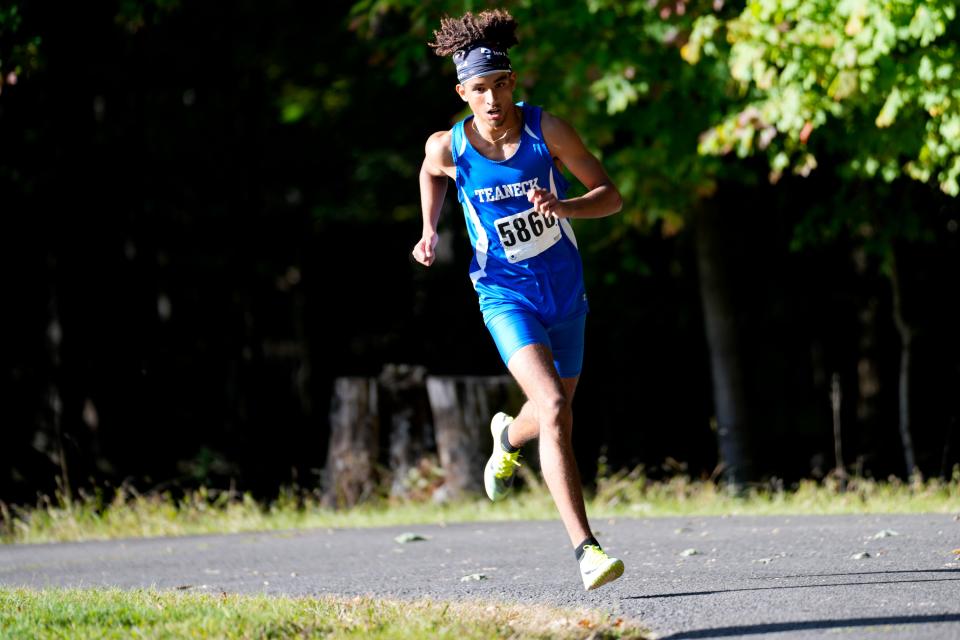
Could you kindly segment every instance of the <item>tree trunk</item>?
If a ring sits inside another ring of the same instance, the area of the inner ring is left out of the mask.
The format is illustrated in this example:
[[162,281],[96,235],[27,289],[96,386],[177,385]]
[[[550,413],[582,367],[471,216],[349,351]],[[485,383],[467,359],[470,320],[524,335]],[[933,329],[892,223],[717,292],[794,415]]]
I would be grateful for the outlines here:
[[891,248],[890,259],[890,273],[893,298],[893,314],[895,324],[901,339],[901,355],[898,390],[899,406],[899,430],[904,453],[907,476],[912,479],[918,472],[915,461],[915,457],[911,434],[909,393],[910,389],[910,365],[912,349],[913,330],[904,318],[900,274],[895,251]]
[[311,346],[307,329],[306,304],[306,295],[301,286],[296,286],[300,281],[300,270],[291,268],[286,275],[286,280],[293,289],[293,317],[296,341],[299,346],[299,356],[294,376],[294,384],[296,393],[300,403],[302,414],[306,419],[313,415],[313,406],[311,394]]
[[433,449],[433,432],[430,420],[430,408],[425,386],[425,368],[418,366],[389,364],[385,366],[379,378],[384,415],[389,416],[389,467],[392,478],[390,493],[394,496],[409,496],[412,488],[410,484],[411,477],[427,453]]
[[324,505],[338,508],[354,506],[373,494],[377,483],[376,475],[378,454],[379,426],[377,380],[372,378],[342,377],[334,380],[334,392],[331,405],[329,450],[325,470],[325,491],[323,499]]
[[722,216],[707,202],[699,210],[696,225],[697,260],[707,343],[710,357],[719,454],[725,480],[736,489],[752,478],[753,471],[748,446],[748,426],[745,379],[737,329],[732,281],[725,252]]
[[878,327],[878,320],[880,304],[874,279],[875,269],[870,263],[864,247],[859,247],[853,253],[852,260],[861,283],[861,290],[865,291],[867,297],[859,301],[858,306],[859,335],[857,367],[857,389],[856,414],[859,431],[869,440],[880,430],[881,414],[879,403],[881,386],[879,366]]
[[51,253],[48,257],[50,281],[48,304],[47,349],[51,370],[48,391],[48,405],[56,447],[54,458],[59,467],[60,474],[58,482],[64,500],[69,505],[72,501],[72,490],[65,445],[66,438],[63,431],[63,403],[60,388],[60,382],[62,378],[61,355],[62,327],[60,321],[58,298],[56,288],[57,266],[55,257]]
[[834,439],[835,462],[834,473],[840,484],[840,490],[845,492],[846,486],[846,468],[843,460],[842,449],[841,415],[842,399],[842,391],[839,373],[834,373],[831,379],[831,385],[830,398],[831,404]]
[[481,377],[467,376],[431,377],[427,378],[427,389],[433,416],[439,460],[445,477],[443,490],[434,495],[439,499],[453,499],[468,493],[480,493],[483,489],[483,468],[490,453],[491,441],[488,422],[497,411],[519,408],[521,396],[518,387],[510,376]]

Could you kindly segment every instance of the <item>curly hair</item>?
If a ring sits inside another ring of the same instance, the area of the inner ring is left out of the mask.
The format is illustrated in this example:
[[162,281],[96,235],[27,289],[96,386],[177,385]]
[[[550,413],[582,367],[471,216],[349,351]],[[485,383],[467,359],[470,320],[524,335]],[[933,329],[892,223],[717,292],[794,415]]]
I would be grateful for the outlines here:
[[476,15],[469,11],[459,18],[441,17],[440,29],[434,31],[435,41],[428,43],[438,56],[448,56],[477,42],[483,42],[505,50],[518,43],[516,35],[517,22],[505,9],[484,10]]

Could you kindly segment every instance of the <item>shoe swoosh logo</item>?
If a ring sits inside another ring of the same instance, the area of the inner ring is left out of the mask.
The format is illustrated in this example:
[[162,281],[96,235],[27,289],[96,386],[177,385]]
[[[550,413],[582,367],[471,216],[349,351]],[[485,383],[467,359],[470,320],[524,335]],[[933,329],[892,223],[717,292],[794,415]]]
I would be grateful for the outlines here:
[[592,574],[597,572],[602,567],[594,567],[593,569],[587,570],[582,573],[585,575],[592,575]]

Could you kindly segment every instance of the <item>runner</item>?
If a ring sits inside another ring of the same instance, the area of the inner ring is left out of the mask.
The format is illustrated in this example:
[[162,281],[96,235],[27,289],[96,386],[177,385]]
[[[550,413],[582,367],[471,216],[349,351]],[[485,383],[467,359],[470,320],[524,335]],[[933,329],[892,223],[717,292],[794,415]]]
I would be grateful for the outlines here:
[[[621,197],[597,158],[587,150],[576,131],[567,123],[536,106],[513,102],[517,79],[507,52],[516,42],[517,23],[507,11],[493,10],[443,19],[431,45],[439,56],[452,56],[457,72],[456,91],[473,113],[450,130],[437,132],[428,139],[419,178],[423,220],[422,237],[412,251],[416,260],[427,267],[434,263],[440,211],[450,179],[454,179],[474,252],[470,272],[485,323],[505,364],[528,398],[515,418],[499,412],[492,420],[493,452],[483,473],[488,498],[500,501],[512,487],[521,446],[538,437],[542,472],[575,551],[585,589],[594,589],[623,575],[623,563],[603,552],[589,528],[571,438],[573,422],[571,404],[581,371],[587,303],[580,256],[569,218],[598,218],[620,211]],[[589,190],[581,197],[565,199],[567,183],[560,169],[564,166]]]

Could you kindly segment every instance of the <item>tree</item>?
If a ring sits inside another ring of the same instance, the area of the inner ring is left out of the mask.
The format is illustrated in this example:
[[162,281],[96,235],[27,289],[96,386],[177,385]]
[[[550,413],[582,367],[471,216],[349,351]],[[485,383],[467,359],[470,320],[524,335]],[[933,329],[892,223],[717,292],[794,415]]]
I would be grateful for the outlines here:
[[[955,72],[959,31],[954,2],[909,0],[846,0],[840,1],[752,0],[738,16],[724,22],[708,14],[697,19],[689,42],[681,49],[685,59],[696,65],[704,55],[728,61],[729,74],[744,98],[701,137],[700,152],[708,154],[765,155],[770,165],[770,180],[776,182],[787,168],[804,177],[818,166],[817,155],[829,156],[841,165],[850,185],[866,185],[873,194],[856,193],[836,210],[837,219],[812,232],[830,235],[839,227],[866,231],[865,245],[880,255],[892,289],[893,318],[902,342],[899,387],[899,425],[907,475],[917,474],[910,424],[910,362],[914,332],[904,309],[898,246],[930,236],[911,201],[896,197],[908,188],[894,182],[904,177],[936,186],[952,198],[960,193],[960,80]],[[863,206],[863,200],[882,195],[889,206]],[[880,180],[890,187],[868,184]]]

